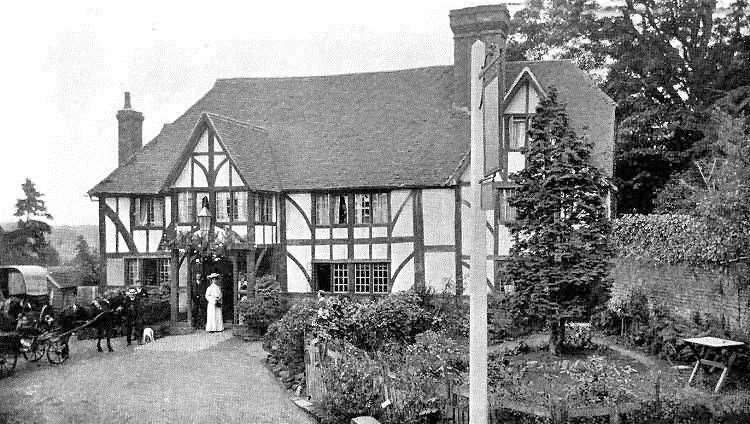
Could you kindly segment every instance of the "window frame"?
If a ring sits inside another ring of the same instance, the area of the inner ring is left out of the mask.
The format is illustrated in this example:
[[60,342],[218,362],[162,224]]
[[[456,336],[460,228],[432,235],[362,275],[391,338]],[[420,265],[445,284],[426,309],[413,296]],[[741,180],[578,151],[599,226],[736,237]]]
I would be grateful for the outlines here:
[[[130,211],[131,221],[133,229],[164,229],[166,220],[165,212],[166,212],[164,196],[136,196],[131,199],[131,209]],[[147,215],[145,224],[141,223],[140,207],[143,201],[147,202],[146,211]],[[155,217],[156,213],[155,204],[160,204],[161,208],[161,221],[157,224]]]
[[[153,256],[146,257],[127,257],[123,258],[124,277],[123,281],[125,286],[147,286],[170,284],[170,264],[171,258],[167,257]],[[155,280],[156,284],[148,284],[145,278],[144,265],[145,261],[153,261],[153,267]],[[130,266],[132,263],[135,267],[132,274]]]
[[[497,190],[497,197],[498,223],[503,224],[509,224],[517,221],[517,213],[516,208],[512,207],[508,204],[508,199],[517,191],[517,187],[499,187]],[[509,211],[513,212],[512,218],[509,218]]]
[[[264,192],[256,192],[255,195],[254,205],[255,207],[253,220],[256,225],[276,225],[276,214],[277,212],[276,197],[274,193]],[[269,206],[268,210],[264,210],[263,206],[265,200],[267,206]]]
[[[503,144],[506,150],[510,152],[519,152],[527,146],[528,146],[529,138],[528,132],[530,128],[531,121],[535,113],[506,113],[504,116],[505,131]],[[513,133],[513,121],[525,120],[526,130],[524,134],[523,146],[512,147]]]
[[[339,228],[351,226],[356,227],[387,227],[390,223],[390,191],[365,191],[337,192],[313,192],[312,195],[311,215],[314,215],[313,226],[320,228],[338,227]],[[369,222],[360,222],[361,209],[358,200],[365,195],[369,196]],[[338,199],[342,197],[346,198],[346,214],[347,218],[346,222],[338,222],[337,215],[339,201],[333,199]],[[380,213],[376,213],[375,199],[383,195],[385,200],[383,206],[385,210],[382,214],[384,218],[384,222],[375,222]],[[324,212],[327,216],[327,223],[321,222],[320,216],[323,211],[319,207],[320,199],[326,199],[327,205]]]
[[[329,286],[333,294],[376,295],[386,295],[390,294],[392,287],[390,263],[382,260],[360,260],[346,261],[314,260],[314,264],[330,264]],[[337,278],[341,278],[342,276],[346,278],[346,290],[342,292],[340,283],[337,283]],[[386,280],[384,286],[381,281],[377,283],[380,287],[384,287],[385,290],[375,291],[375,285],[378,278]],[[366,291],[362,291],[363,283],[357,280],[364,276],[366,279]],[[317,276],[315,276],[315,287],[321,287]],[[378,269],[378,267],[384,267],[384,269]],[[385,271],[385,275],[379,274]]]

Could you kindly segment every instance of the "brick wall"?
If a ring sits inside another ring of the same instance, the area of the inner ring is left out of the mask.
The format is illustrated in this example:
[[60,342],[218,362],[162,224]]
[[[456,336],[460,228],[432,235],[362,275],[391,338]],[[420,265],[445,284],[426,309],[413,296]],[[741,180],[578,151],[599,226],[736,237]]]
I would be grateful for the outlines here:
[[637,287],[642,289],[651,302],[665,306],[676,315],[689,319],[697,311],[703,319],[708,315],[719,320],[723,320],[729,328],[750,333],[750,289],[739,287],[734,277],[717,269],[706,269],[683,265],[659,265],[630,260],[618,259],[612,272],[614,281],[612,292],[613,296],[625,295],[630,289]]

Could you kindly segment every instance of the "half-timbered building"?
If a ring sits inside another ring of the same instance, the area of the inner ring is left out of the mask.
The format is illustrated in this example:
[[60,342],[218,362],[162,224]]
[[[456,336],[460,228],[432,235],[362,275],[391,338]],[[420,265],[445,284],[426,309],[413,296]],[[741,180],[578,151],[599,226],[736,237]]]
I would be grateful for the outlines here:
[[557,89],[577,132],[593,141],[595,165],[612,175],[614,104],[586,74],[569,61],[504,62],[501,53],[509,20],[505,6],[481,6],[451,11],[450,21],[454,36],[454,65],[394,71],[311,77],[219,79],[207,93],[145,146],[141,146],[143,114],[133,110],[127,92],[124,108],[117,113],[119,166],[89,192],[99,203],[100,249],[108,286],[167,284],[172,286],[173,318],[190,302],[186,283],[197,269],[219,271],[226,276],[225,294],[235,299],[226,305],[225,316],[238,318],[232,309],[241,295],[240,278],[245,275],[250,291],[260,275],[273,274],[287,293],[328,292],[379,295],[418,286],[461,293],[469,267],[469,208],[481,206],[469,204],[469,65],[471,44],[479,38],[496,47],[494,56],[488,56],[484,80],[485,172],[488,177],[482,207],[486,213],[487,280],[495,285],[495,265],[508,255],[511,240],[506,225],[514,216],[506,201],[514,188],[507,175],[524,167],[523,147],[527,142],[527,130],[536,106],[551,85]]

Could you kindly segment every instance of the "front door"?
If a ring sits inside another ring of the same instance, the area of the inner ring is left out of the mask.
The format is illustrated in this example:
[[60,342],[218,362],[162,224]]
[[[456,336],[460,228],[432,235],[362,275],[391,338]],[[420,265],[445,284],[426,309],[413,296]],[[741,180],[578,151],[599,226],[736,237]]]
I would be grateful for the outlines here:
[[211,263],[207,265],[207,275],[213,273],[217,273],[221,275],[222,305],[223,322],[233,322],[234,306],[233,298],[234,293],[233,289],[234,285],[233,283],[232,266],[231,262],[222,257],[216,259]]

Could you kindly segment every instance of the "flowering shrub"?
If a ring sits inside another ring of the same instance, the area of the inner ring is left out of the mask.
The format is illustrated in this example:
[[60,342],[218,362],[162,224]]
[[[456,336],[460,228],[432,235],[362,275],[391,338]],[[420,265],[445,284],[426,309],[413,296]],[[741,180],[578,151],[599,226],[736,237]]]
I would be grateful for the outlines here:
[[576,351],[577,350],[588,349],[593,346],[591,341],[592,333],[591,323],[579,323],[569,322],[565,324],[565,338],[563,343],[567,349]]
[[263,347],[269,354],[271,361],[287,369],[292,375],[304,371],[304,342],[305,333],[311,329],[313,320],[317,313],[316,304],[312,301],[305,301],[291,307],[287,313],[279,320],[270,325],[264,337]]
[[247,298],[240,301],[239,308],[243,321],[248,328],[256,331],[261,335],[265,334],[269,326],[274,322],[281,318],[288,308],[285,300],[278,289],[257,289],[255,297]]

